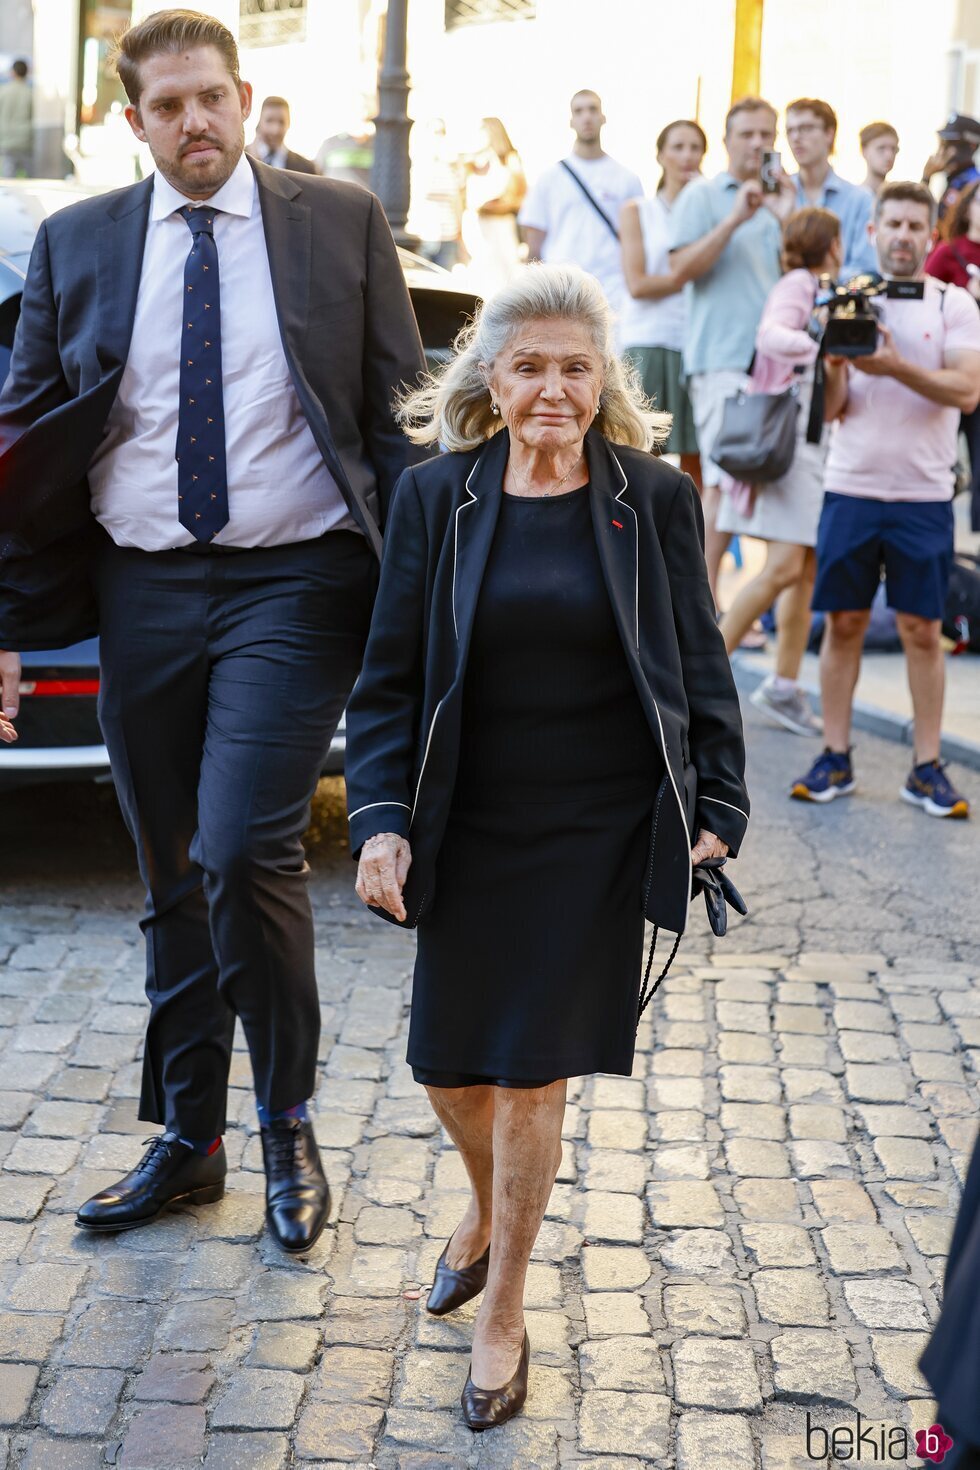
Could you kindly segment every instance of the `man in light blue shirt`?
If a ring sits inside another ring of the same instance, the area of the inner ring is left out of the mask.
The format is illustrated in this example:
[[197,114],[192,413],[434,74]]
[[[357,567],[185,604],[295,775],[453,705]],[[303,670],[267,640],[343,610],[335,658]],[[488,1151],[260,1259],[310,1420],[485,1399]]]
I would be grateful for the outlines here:
[[836,174],[829,162],[836,138],[837,116],[829,104],[819,99],[802,98],[790,104],[786,112],[786,136],[800,172],[793,176],[797,208],[822,207],[834,213],[840,221],[844,257],[840,278],[845,281],[862,272],[879,271],[877,254],[868,232],[868,226],[873,214],[874,202],[866,188],[849,183]]
[[761,98],[751,97],[735,102],[726,119],[725,143],[730,168],[712,179],[695,179],[684,188],[673,205],[670,224],[672,269],[685,283],[689,317],[682,361],[693,408],[701,457],[706,560],[712,591],[717,602],[717,571],[731,536],[715,529],[721,471],[709,456],[723,417],[725,399],[738,389],[751,363],[758,324],[767,296],[780,276],[781,225],[795,206],[795,191],[786,174],[780,174],[778,194],[764,196],[760,180],[761,155],[774,145],[777,121],[775,109]]

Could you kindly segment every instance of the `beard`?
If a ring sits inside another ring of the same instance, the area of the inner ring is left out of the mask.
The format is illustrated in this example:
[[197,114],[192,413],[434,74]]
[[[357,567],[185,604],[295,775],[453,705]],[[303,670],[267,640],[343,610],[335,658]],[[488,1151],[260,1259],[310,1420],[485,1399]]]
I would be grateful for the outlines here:
[[[173,157],[159,156],[151,150],[156,166],[164,177],[179,191],[188,197],[209,196],[222,187],[232,175],[244,150],[244,127],[242,127],[239,138],[230,144],[210,135],[203,136],[186,145]],[[203,143],[218,150],[215,156],[200,162],[195,162],[194,155],[186,153],[186,149]]]
[[897,260],[893,255],[893,251],[889,250],[885,253],[883,261],[885,273],[899,279],[914,278],[919,272],[925,258],[926,250],[917,253],[913,250]]

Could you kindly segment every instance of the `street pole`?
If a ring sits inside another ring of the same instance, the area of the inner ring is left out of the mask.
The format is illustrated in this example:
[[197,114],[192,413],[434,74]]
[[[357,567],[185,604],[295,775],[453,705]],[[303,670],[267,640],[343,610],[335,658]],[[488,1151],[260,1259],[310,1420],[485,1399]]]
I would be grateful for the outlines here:
[[375,123],[375,143],[370,186],[382,203],[396,243],[410,248],[416,242],[406,234],[405,228],[410,200],[409,134],[413,123],[408,117],[409,75],[407,69],[407,0],[389,0],[385,25],[384,50],[378,82],[379,108]]
[[757,95],[760,88],[761,58],[764,11],[764,0],[736,0],[731,99],[733,102],[747,95]]

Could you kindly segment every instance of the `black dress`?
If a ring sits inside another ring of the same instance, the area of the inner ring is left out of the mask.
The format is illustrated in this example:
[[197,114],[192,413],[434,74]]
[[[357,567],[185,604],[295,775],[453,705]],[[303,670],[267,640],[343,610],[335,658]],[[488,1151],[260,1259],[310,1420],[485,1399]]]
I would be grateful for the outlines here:
[[663,757],[642,711],[603,581],[586,486],[560,495],[530,499],[504,494],[476,611],[465,677],[459,767],[450,817],[438,859],[435,903],[419,924],[408,1054],[416,1080],[443,1087],[483,1083],[526,1086],[599,1071],[629,1075],[632,1070],[643,943],[642,893],[654,795],[664,771]]

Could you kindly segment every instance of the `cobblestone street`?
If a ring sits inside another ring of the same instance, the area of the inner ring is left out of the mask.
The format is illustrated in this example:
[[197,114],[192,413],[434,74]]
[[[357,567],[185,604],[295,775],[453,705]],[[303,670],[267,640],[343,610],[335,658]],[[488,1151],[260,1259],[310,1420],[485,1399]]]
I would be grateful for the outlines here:
[[[464,1428],[459,1406],[475,1304],[439,1321],[422,1310],[437,1257],[465,1207],[465,1175],[404,1062],[413,938],[368,916],[353,895],[340,782],[323,783],[310,836],[323,1026],[316,1125],[334,1195],[334,1223],[307,1259],[284,1258],[263,1234],[263,1177],[246,1053],[236,1053],[227,1147],[232,1170],[225,1200],[113,1238],[87,1238],[72,1223],[77,1205],[134,1164],[147,1131],[134,1112],[144,1017],[138,886],[129,844],[106,791],[50,789],[4,797],[0,908],[0,1462],[15,1470],[190,1470],[273,1470],[310,1463],[396,1470],[494,1466],[602,1470],[787,1470],[828,1463],[818,1427],[872,1421],[876,1442],[891,1426],[928,1427],[935,1411],[914,1365],[938,1311],[945,1249],[977,1124],[980,1050],[980,910],[976,902],[977,824],[933,822],[897,800],[909,752],[866,735],[855,750],[860,794],[821,811],[788,802],[783,792],[812,756],[812,744],[769,728],[747,708],[753,825],[735,876],[753,915],[716,944],[700,912],[641,1027],[634,1076],[571,1082],[563,1164],[529,1274],[530,1397],[523,1415],[480,1437]],[[978,777],[964,772],[963,787],[976,802]]]

